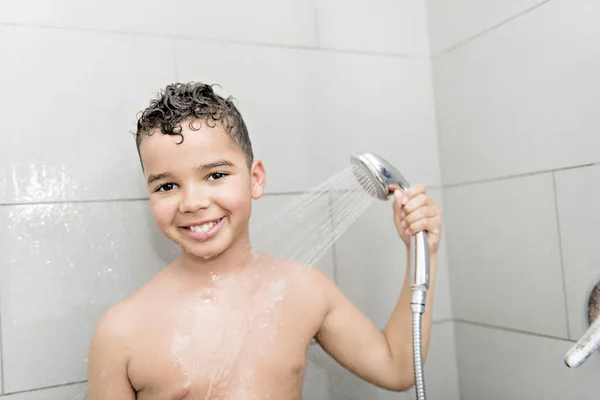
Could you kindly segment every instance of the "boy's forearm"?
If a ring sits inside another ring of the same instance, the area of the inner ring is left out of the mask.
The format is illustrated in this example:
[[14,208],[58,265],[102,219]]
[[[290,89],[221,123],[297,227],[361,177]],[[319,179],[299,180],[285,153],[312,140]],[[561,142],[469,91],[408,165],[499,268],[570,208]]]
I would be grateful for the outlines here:
[[[400,372],[408,370],[412,373],[412,321],[410,279],[410,270],[409,265],[410,255],[407,250],[406,273],[404,283],[399,299],[390,319],[383,331],[387,339],[393,359],[393,364],[398,366]],[[429,346],[431,325],[433,312],[433,296],[435,287],[435,283],[437,260],[437,253],[430,254],[430,282],[426,302],[425,311],[422,317],[422,351],[423,361],[425,361]],[[408,378],[412,379],[412,375]]]

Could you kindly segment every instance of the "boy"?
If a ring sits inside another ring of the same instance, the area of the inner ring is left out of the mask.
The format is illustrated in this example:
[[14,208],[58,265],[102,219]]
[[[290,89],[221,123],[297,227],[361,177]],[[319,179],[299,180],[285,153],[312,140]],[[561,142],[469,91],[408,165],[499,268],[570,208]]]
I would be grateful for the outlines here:
[[[300,399],[308,346],[313,338],[345,368],[373,384],[395,391],[408,390],[414,383],[412,356],[412,325],[408,276],[393,314],[384,330],[380,331],[346,299],[336,285],[317,269],[255,252],[251,247],[248,227],[252,200],[263,196],[266,170],[260,160],[255,160],[243,119],[231,100],[216,95],[210,86],[198,83],[169,85],[141,116],[137,126],[136,141],[157,225],[166,236],[181,247],[181,256],[130,297],[108,310],[97,326],[90,349],[88,376],[90,400],[271,399]],[[425,359],[430,335],[432,296],[437,252],[441,233],[441,213],[422,186],[415,186],[405,193],[396,190],[393,206],[395,224],[402,240],[408,245],[410,232],[427,231],[431,257],[431,285],[423,321],[423,347]]]

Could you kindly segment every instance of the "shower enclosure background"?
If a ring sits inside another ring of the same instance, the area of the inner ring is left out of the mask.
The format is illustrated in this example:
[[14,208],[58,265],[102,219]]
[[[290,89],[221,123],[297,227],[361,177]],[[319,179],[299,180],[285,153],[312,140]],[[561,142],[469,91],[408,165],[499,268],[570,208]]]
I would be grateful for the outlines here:
[[[600,162],[598,51],[600,2],[582,0],[447,1],[443,0],[268,0],[92,2],[24,0],[0,3],[0,44],[6,56],[0,58],[0,117],[0,397],[12,400],[70,399],[85,388],[85,359],[90,336],[99,316],[108,306],[134,290],[170,259],[173,250],[154,229],[130,130],[134,129],[135,113],[147,104],[147,97],[172,80],[198,80],[222,84],[223,92],[238,97],[257,151],[268,167],[268,196],[256,203],[252,225],[347,165],[347,155],[364,150],[378,153],[404,172],[409,180],[426,184],[445,210],[446,224],[436,288],[433,337],[426,369],[429,398],[451,399],[566,398],[593,399],[599,391],[600,357],[593,357],[578,371],[562,366],[562,355],[585,329],[585,295],[600,274],[597,227],[600,223]],[[405,256],[394,232],[387,204],[376,202],[318,263],[362,310],[382,327],[393,307],[403,274]],[[314,346],[310,350],[305,390],[307,399],[412,399],[415,395],[382,392],[349,376]]]

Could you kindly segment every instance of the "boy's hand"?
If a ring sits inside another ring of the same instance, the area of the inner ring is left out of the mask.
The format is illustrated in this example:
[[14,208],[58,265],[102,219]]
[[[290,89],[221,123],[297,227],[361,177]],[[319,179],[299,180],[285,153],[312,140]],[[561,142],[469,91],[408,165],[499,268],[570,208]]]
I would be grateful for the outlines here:
[[441,236],[442,224],[442,213],[427,193],[424,185],[416,185],[411,187],[405,192],[399,189],[394,191],[394,200],[393,204],[394,216],[394,222],[400,237],[408,248],[410,241],[410,235],[414,234],[420,231],[425,231],[427,235],[430,253],[434,253],[438,251]]

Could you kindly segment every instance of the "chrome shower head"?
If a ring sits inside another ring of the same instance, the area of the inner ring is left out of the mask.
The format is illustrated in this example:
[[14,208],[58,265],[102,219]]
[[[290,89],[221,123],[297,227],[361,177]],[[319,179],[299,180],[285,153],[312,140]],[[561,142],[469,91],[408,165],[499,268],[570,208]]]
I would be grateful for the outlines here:
[[372,153],[363,153],[351,155],[351,164],[355,167],[353,168],[355,176],[363,188],[369,193],[382,200],[387,200],[394,191],[393,185],[399,186],[403,190],[407,190],[410,186],[409,184],[399,171],[383,158]]

